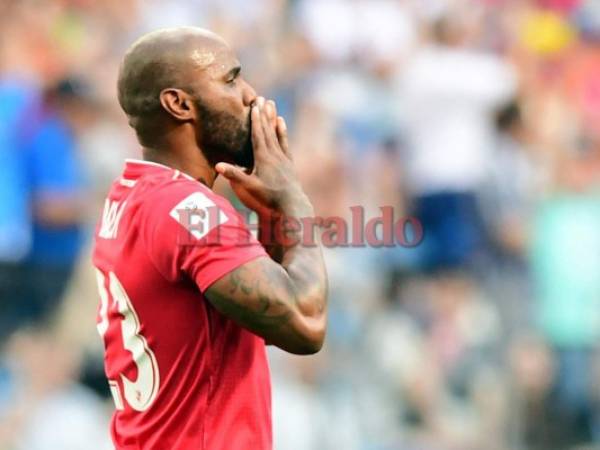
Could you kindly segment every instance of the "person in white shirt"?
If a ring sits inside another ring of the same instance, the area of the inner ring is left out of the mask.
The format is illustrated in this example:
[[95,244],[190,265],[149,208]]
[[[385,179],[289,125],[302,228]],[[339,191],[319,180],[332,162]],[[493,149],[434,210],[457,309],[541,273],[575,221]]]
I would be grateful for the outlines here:
[[432,43],[422,48],[401,74],[401,99],[405,114],[408,151],[406,166],[408,187],[415,200],[416,215],[422,220],[426,236],[424,265],[428,268],[452,268],[467,263],[482,240],[482,229],[475,194],[488,174],[490,155],[494,147],[494,113],[511,99],[516,89],[516,77],[511,66],[495,55],[476,50],[472,44],[477,39],[476,24],[463,12],[449,12],[438,20],[433,28]]

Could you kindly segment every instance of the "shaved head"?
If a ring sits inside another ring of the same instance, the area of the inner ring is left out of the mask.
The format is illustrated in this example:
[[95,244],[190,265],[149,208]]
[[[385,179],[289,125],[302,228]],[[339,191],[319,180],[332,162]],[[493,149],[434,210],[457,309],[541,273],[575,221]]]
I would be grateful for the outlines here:
[[157,112],[160,108],[159,94],[162,90],[171,87],[184,87],[190,81],[186,75],[191,68],[204,69],[215,61],[215,53],[228,45],[219,36],[207,30],[190,27],[182,27],[157,30],[145,35],[136,41],[128,50],[123,60],[120,70],[118,84],[118,93],[119,103],[127,115],[134,118]]
[[157,30],[141,37],[126,52],[120,68],[118,82],[118,97],[120,105],[128,117],[130,125],[135,129],[141,144],[145,147],[154,148],[158,146],[167,129],[186,124],[193,124],[198,145],[210,160],[228,160],[248,165],[248,144],[250,139],[248,98],[255,95],[253,91],[249,94],[247,84],[232,92],[241,65],[223,38],[207,30],[193,27],[181,27]]

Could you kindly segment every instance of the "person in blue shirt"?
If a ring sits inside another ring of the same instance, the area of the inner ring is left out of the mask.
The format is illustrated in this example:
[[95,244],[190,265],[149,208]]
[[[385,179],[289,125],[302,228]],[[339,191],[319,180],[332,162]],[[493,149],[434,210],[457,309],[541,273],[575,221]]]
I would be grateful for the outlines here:
[[31,247],[25,259],[29,281],[27,285],[26,300],[23,307],[32,321],[41,320],[54,313],[70,279],[84,240],[84,215],[85,183],[84,172],[78,149],[77,132],[86,126],[86,121],[91,115],[90,91],[82,81],[70,79],[61,81],[44,92],[39,108],[31,116],[23,149],[25,157],[26,173],[32,217],[31,236]]
[[27,282],[24,261],[31,247],[31,221],[29,205],[29,189],[25,171],[25,161],[20,146],[20,132],[28,110],[35,97],[35,89],[19,81],[3,76],[0,80],[0,243],[0,344],[6,341],[6,337],[19,325],[20,307],[24,294],[23,289]]

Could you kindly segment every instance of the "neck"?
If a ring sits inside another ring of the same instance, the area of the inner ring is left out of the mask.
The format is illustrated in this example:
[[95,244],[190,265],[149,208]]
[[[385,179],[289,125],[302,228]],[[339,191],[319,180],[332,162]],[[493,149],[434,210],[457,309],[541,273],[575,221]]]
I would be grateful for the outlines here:
[[177,147],[178,150],[172,151],[165,149],[143,148],[143,159],[147,161],[156,162],[180,171],[188,175],[212,189],[217,174],[213,167],[208,162],[201,151],[197,146],[193,145],[188,148],[185,146]]

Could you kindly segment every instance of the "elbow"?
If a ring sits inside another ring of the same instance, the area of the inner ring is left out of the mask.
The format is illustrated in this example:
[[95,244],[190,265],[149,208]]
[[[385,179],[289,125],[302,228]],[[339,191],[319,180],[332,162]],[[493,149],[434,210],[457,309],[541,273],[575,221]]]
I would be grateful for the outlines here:
[[306,323],[299,335],[300,335],[296,346],[292,349],[288,349],[288,352],[299,355],[312,355],[318,353],[322,348],[324,344],[326,333],[326,315],[322,314],[318,319],[313,319]]
[[300,302],[296,301],[292,302],[296,307],[291,310],[291,318],[288,329],[287,338],[281,343],[285,345],[278,345],[281,349],[287,352],[298,355],[312,355],[318,353],[323,347],[326,335],[328,308],[327,308],[326,294],[322,296],[312,298],[308,301]]
[[298,355],[313,355],[319,352],[322,348],[324,343],[324,339],[320,340],[308,341],[294,353]]
[[311,341],[302,339],[304,340],[290,344],[286,343],[280,344],[275,343],[275,345],[285,352],[296,355],[313,355],[319,352],[322,348],[324,340],[320,341]]
[[322,340],[305,340],[295,345],[283,349],[292,354],[299,355],[313,355],[319,352],[323,348],[324,339]]

